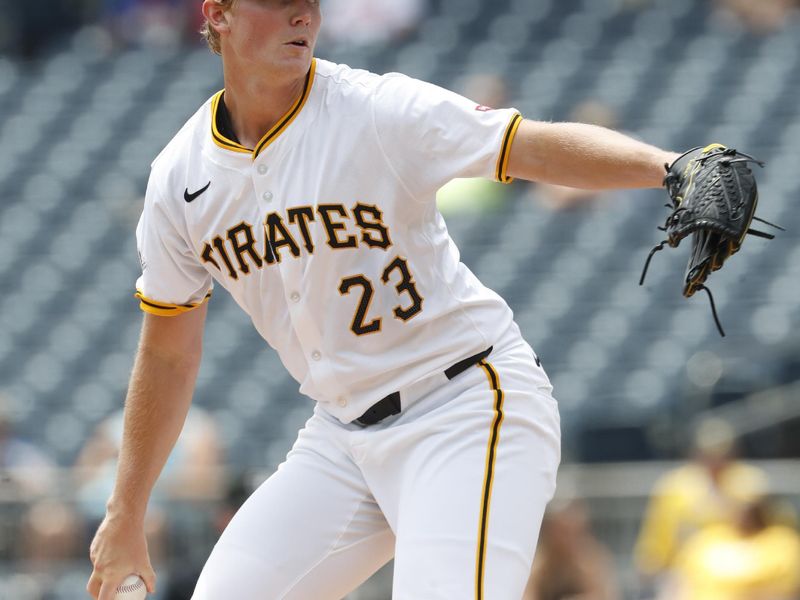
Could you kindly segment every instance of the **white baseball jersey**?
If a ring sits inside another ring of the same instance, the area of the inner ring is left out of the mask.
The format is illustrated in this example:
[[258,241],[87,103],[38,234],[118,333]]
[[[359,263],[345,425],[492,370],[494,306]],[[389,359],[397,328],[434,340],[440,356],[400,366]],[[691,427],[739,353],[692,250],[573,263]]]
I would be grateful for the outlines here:
[[[142,309],[159,315],[174,315],[198,306],[209,297],[214,280],[228,290],[300,384],[300,391],[316,400],[343,423],[353,421],[380,398],[492,345],[513,320],[511,310],[499,296],[482,285],[462,263],[435,204],[436,191],[452,178],[481,176],[505,182],[510,146],[522,118],[515,109],[490,110],[449,91],[397,74],[382,76],[315,59],[299,100],[253,150],[241,146],[228,131],[222,91],[203,105],[154,161],[137,237],[143,272],[136,285]],[[541,385],[549,384],[540,369]]]

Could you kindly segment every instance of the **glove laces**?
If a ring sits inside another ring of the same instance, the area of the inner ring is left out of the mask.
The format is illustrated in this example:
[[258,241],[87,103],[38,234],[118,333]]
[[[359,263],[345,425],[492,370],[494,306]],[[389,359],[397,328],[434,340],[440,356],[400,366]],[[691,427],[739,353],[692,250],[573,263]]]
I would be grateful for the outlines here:
[[725,337],[725,333],[721,325],[717,312],[715,304],[713,297],[709,288],[702,284],[694,286],[696,290],[703,290],[707,293],[709,300],[715,324],[721,337]]

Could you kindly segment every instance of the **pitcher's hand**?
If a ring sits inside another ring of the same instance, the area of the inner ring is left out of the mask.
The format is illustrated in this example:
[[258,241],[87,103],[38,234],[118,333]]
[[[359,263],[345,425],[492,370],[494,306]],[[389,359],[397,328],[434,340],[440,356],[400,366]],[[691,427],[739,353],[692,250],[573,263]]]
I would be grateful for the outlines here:
[[144,531],[144,524],[123,516],[106,514],[90,546],[90,558],[93,565],[93,571],[87,585],[87,590],[91,596],[97,600],[114,600],[116,589],[128,575],[137,574],[144,580],[148,593],[155,593],[155,574],[150,563]]

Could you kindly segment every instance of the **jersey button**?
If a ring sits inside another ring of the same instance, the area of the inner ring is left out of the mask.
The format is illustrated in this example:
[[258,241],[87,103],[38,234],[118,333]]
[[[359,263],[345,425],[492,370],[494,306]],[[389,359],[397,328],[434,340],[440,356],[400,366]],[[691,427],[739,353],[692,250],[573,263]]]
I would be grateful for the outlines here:
[[264,164],[259,164],[257,167],[257,172],[262,175],[266,174],[268,170],[268,167]]
[[273,193],[269,191],[267,191],[262,194],[262,197],[265,201],[270,202],[273,198]]
[[297,303],[295,302],[299,302],[300,298],[300,294],[297,292],[293,292],[290,297],[291,301]]
[[343,408],[347,406],[347,401],[345,398],[341,397],[340,396],[337,400],[337,404],[341,407]]
[[320,352],[317,350],[316,350],[312,352],[311,356],[313,360],[318,361],[320,360],[322,356]]

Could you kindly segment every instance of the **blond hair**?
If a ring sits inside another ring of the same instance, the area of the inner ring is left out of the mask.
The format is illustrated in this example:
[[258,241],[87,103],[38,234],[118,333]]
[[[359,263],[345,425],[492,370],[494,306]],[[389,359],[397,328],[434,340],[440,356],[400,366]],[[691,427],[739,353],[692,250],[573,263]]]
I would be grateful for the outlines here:
[[[206,19],[204,22],[200,32],[206,41],[210,49],[216,54],[221,54],[220,38],[219,34]],[[236,1],[237,0],[215,0],[216,3],[227,10],[231,8]]]

